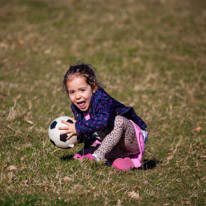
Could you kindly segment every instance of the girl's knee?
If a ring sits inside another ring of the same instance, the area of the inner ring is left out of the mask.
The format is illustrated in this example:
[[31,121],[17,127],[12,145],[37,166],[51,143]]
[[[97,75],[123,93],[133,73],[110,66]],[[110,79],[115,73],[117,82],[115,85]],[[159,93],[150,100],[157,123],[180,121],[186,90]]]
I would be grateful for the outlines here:
[[122,116],[118,115],[115,117],[114,127],[121,128],[124,130],[130,130],[131,132],[134,131],[132,132],[136,131],[134,129],[134,127],[131,121],[128,119]]
[[117,115],[115,118],[115,124],[114,122],[115,126],[120,126],[124,125],[124,120],[125,122],[124,118],[125,119],[123,116]]

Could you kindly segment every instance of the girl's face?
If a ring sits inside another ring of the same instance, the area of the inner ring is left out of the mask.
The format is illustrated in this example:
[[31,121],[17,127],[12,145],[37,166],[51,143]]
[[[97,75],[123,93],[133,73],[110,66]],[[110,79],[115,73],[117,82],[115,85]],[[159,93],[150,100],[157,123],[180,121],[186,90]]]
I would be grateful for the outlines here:
[[68,91],[68,93],[72,103],[76,106],[82,111],[88,111],[90,104],[91,98],[95,90],[92,90],[91,86],[87,84],[85,77],[84,77],[80,75],[76,75],[69,77],[66,84]]

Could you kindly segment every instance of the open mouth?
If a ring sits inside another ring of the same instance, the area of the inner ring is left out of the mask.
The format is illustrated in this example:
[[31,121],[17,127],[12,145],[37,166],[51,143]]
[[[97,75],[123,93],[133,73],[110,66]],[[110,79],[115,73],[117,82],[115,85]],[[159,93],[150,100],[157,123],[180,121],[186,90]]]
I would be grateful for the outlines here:
[[82,102],[77,102],[77,104],[81,110],[83,108],[86,106],[86,101],[80,101]]

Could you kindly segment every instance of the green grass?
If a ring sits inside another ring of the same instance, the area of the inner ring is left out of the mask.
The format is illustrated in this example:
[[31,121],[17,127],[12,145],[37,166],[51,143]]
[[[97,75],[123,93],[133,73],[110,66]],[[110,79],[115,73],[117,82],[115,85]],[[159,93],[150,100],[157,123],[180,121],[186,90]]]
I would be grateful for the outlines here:
[[[58,1],[52,0],[0,0],[0,117],[0,205],[139,205],[206,205],[206,172],[205,168],[206,152],[206,85],[205,59],[206,49],[206,3],[202,0],[177,1],[151,0],[88,1],[62,0]],[[62,77],[70,64],[74,64],[79,60],[89,63],[95,66],[100,81],[105,85],[107,92],[126,105],[134,107],[136,111],[147,123],[150,136],[146,146],[144,169],[133,170],[128,172],[119,172],[110,167],[103,164],[95,164],[87,161],[78,162],[70,158],[84,145],[79,145],[69,150],[62,150],[55,147],[50,143],[47,134],[47,129],[51,121],[58,116],[65,115],[71,116],[70,103],[62,87]]]

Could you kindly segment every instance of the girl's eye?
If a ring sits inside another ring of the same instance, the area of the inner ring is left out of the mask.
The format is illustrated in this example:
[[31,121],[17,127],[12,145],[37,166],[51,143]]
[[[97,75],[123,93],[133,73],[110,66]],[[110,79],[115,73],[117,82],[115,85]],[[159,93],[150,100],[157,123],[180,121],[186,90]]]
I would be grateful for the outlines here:
[[85,90],[86,89],[81,89],[81,92],[84,92]]
[[74,91],[69,91],[70,96],[71,95],[74,94]]

